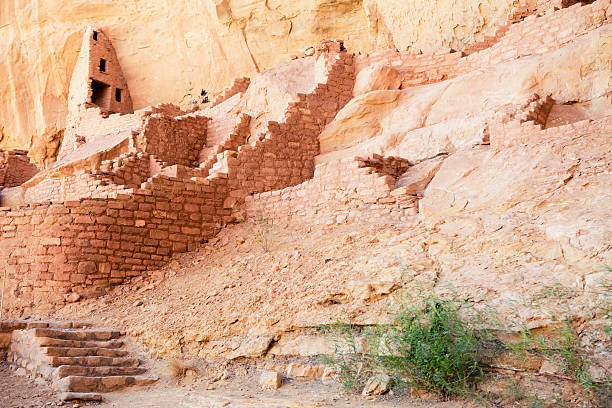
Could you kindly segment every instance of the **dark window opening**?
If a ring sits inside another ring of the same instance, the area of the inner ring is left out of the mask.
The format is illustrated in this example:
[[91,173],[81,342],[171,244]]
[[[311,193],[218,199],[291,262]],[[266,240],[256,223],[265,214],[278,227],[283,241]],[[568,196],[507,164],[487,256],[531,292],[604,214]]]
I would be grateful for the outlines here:
[[121,92],[122,94],[121,89],[115,89],[115,99],[117,102],[121,102],[121,95],[122,97]]
[[105,109],[109,108],[111,92],[111,88],[110,86],[98,81],[92,80],[91,86],[92,94],[91,102],[96,105],[100,107]]
[[98,40],[98,33],[97,31],[93,31],[93,40],[96,41]]
[[106,60],[101,58],[100,61],[99,66],[99,70],[102,72],[106,72]]

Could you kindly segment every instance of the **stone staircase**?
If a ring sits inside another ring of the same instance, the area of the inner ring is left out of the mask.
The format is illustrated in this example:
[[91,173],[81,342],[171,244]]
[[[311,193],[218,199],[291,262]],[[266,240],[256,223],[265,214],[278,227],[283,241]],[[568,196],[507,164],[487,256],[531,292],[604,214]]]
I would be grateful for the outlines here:
[[86,327],[78,327],[74,324],[63,324],[61,328],[49,323],[47,327],[26,328],[13,331],[7,357],[9,363],[26,370],[29,374],[43,378],[52,384],[53,388],[61,392],[62,400],[83,400],[98,401],[102,400],[102,393],[116,391],[129,386],[152,384],[157,379],[143,375],[148,371],[141,366],[141,361],[129,356],[129,352],[123,349],[122,333],[116,330],[100,329],[93,329]]

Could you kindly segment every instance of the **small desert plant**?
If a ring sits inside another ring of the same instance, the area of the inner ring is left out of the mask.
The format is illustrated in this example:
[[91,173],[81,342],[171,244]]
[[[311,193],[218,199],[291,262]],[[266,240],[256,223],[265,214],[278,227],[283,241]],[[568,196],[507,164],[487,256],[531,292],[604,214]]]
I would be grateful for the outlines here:
[[537,395],[533,395],[524,388],[517,382],[514,382],[505,387],[504,392],[505,396],[509,397],[510,401],[514,403],[518,406],[525,406],[525,404],[532,408],[540,408],[544,406],[543,402]]
[[[593,380],[590,370],[596,363],[582,344],[570,317],[552,319],[558,323],[552,335],[536,335],[521,318],[509,325],[500,321],[495,310],[488,309],[486,300],[477,310],[474,304],[462,301],[454,294],[443,296],[435,293],[433,282],[428,282],[428,289],[410,289],[403,285],[401,290],[395,293],[397,305],[389,324],[378,324],[362,329],[361,337],[367,339],[365,347],[358,347],[357,327],[341,323],[324,328],[324,332],[335,346],[335,354],[323,356],[323,361],[333,367],[339,380],[349,389],[360,388],[373,373],[382,372],[393,377],[396,385],[407,385],[445,395],[470,395],[488,405],[474,387],[484,376],[483,369],[491,366],[493,356],[499,352],[510,353],[525,357],[539,355],[553,362],[562,369],[561,377],[573,380],[587,391],[594,401],[600,401],[600,406],[606,406],[612,399],[612,378]],[[537,300],[553,301],[557,298],[563,300],[580,295],[582,291],[558,285],[544,287],[530,302],[538,308]],[[606,283],[596,292],[602,305],[599,312],[604,318],[606,335],[610,332],[612,310],[610,298],[612,288]],[[510,333],[519,327],[519,338],[504,343],[494,334],[498,331]],[[533,406],[543,406],[544,402],[535,397],[523,395],[516,389],[515,400],[525,400]]]
[[173,377],[180,380],[186,376],[188,370],[196,370],[194,365],[190,362],[183,360],[177,359],[173,359],[168,363],[168,368],[171,373]]
[[355,390],[361,387],[367,380],[372,373],[372,361],[367,354],[363,354],[358,345],[359,340],[356,335],[356,328],[348,324],[337,322],[336,324],[322,327],[322,330],[334,348],[334,353],[330,355],[325,355],[321,356],[322,361],[333,369],[337,378],[347,390]]
[[490,335],[477,327],[476,319],[470,320],[460,315],[460,303],[455,299],[445,299],[430,291],[409,297],[395,315],[393,323],[372,337],[372,344],[376,360],[383,369],[397,379],[403,379],[410,386],[447,395],[469,393],[471,386],[482,378],[481,364],[484,358],[484,350],[494,343]]
[[591,376],[589,369],[596,364],[580,344],[580,340],[573,327],[571,319],[566,318],[554,331],[552,336],[533,335],[530,330],[524,330],[521,334],[521,341],[507,344],[508,348],[519,353],[528,353],[542,356],[554,363],[561,369],[561,375],[568,379],[571,379],[592,395],[592,400],[608,401],[612,400],[612,377],[598,381]]
[[387,325],[376,325],[365,331],[368,347],[367,353],[358,354],[353,326],[338,323],[332,330],[327,329],[328,336],[336,346],[334,355],[323,356],[323,361],[333,367],[339,380],[348,388],[356,389],[374,372],[383,372],[392,376],[397,384],[404,384],[444,395],[461,394],[470,394],[472,385],[481,379],[484,356],[483,350],[496,343],[492,335],[477,327],[476,320],[470,321],[460,315],[460,304],[454,299],[445,299],[431,291],[420,290],[416,296],[408,296],[395,313],[391,323]]
[[[612,282],[609,281],[602,284],[603,291],[606,295],[604,304],[602,310],[604,317],[606,321],[605,332],[608,334],[612,334]],[[604,269],[610,274],[612,274],[612,267],[604,266]]]
[[272,238],[274,234],[275,218],[268,214],[262,201],[260,200],[255,216],[247,218],[244,211],[241,213],[235,205],[231,208],[232,215],[237,223],[245,223],[254,241],[261,245],[264,252],[269,252]]
[[249,220],[248,225],[254,241],[260,244],[264,252],[269,252],[274,232],[275,218],[267,213],[263,204],[260,202],[256,215]]
[[[590,373],[590,369],[598,364],[590,356],[581,343],[580,338],[573,326],[573,321],[568,310],[566,310],[564,319],[556,319],[559,323],[555,328],[552,336],[534,335],[531,330],[525,328],[520,333],[521,337],[519,341],[506,344],[509,349],[522,354],[529,353],[543,356],[560,367],[563,375],[567,378],[572,379],[584,389],[592,394],[593,399],[608,403],[612,400],[612,377],[608,377],[601,380],[595,380]],[[600,312],[605,322],[603,331],[609,336],[612,331],[612,286],[609,281],[605,281],[596,290],[590,293],[600,296],[602,304]],[[575,296],[579,296],[583,291],[557,284],[544,286],[541,292],[535,296],[533,300],[547,299],[560,300]],[[612,268],[605,266],[605,271],[612,272]]]

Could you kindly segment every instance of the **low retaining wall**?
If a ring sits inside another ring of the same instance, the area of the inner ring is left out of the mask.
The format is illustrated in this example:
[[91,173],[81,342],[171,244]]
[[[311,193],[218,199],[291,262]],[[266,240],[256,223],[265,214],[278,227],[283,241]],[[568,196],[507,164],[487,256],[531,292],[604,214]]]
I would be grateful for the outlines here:
[[396,179],[391,175],[379,172],[365,159],[348,159],[322,164],[316,167],[314,178],[296,186],[246,197],[245,210],[247,218],[271,219],[283,223],[302,223],[306,225],[328,225],[345,222],[364,217],[389,217],[395,220],[403,220],[417,211],[417,196],[407,194],[406,188],[395,189]]
[[107,286],[120,283],[147,270],[160,267],[167,263],[173,254],[195,249],[201,242],[215,235],[223,223],[231,221],[231,211],[222,207],[227,193],[225,185],[211,183],[205,180],[199,182],[172,179],[164,176],[157,176],[144,184],[144,188],[111,198],[35,205],[15,209],[0,208],[0,263],[6,266],[8,277],[5,303],[11,308],[32,303],[61,301],[65,293],[72,291],[86,296],[100,293]]

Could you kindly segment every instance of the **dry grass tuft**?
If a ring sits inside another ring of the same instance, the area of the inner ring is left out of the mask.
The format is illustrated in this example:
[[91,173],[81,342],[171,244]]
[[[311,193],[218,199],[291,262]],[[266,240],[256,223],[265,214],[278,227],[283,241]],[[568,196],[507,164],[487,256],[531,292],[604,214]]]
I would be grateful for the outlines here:
[[192,362],[190,362],[183,360],[178,359],[174,359],[169,362],[168,367],[173,376],[178,379],[183,379],[186,375],[188,370],[193,370],[195,373],[196,369]]

